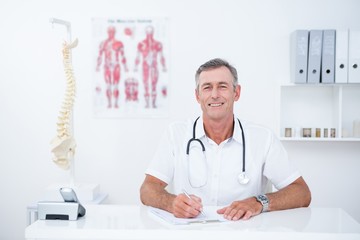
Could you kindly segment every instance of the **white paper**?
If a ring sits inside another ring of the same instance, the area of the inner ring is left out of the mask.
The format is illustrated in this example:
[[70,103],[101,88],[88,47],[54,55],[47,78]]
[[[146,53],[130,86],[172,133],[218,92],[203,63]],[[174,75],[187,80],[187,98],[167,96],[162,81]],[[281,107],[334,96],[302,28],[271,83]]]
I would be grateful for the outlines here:
[[222,214],[218,214],[216,211],[221,207],[217,206],[204,206],[203,209],[204,216],[200,214],[195,218],[178,218],[176,217],[171,213],[161,209],[150,207],[149,208],[149,212],[154,215],[164,220],[169,223],[176,225],[183,225],[199,223],[205,223],[224,222],[228,220],[224,219]]

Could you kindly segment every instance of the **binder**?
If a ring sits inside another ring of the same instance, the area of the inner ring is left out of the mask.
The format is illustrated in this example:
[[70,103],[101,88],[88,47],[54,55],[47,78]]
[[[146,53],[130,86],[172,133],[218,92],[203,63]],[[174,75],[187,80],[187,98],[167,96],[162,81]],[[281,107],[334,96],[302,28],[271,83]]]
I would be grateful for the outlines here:
[[335,83],[347,83],[348,81],[348,74],[349,44],[349,30],[336,30],[336,50],[335,71]]
[[323,30],[322,52],[321,69],[321,83],[334,83],[335,81],[335,43],[336,37],[335,39],[336,34],[335,30]]
[[307,81],[307,69],[308,51],[309,31],[307,30],[295,30],[291,35],[290,49],[291,59],[291,82],[299,84],[308,82]]
[[323,31],[321,30],[310,30],[309,37],[309,42],[308,63],[308,69],[307,82],[310,83],[320,83],[321,66],[322,46],[322,39]]
[[350,30],[349,33],[349,63],[348,82],[351,83],[360,83],[360,30]]

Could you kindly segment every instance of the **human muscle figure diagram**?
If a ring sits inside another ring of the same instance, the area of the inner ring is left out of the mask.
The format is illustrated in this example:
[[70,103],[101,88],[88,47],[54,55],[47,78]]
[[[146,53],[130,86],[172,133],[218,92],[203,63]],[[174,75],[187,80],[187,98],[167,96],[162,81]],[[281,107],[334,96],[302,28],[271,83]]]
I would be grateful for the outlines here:
[[138,100],[138,81],[134,78],[127,78],[125,81],[125,86],[126,102],[137,102]]
[[135,62],[135,72],[142,58],[142,75],[144,88],[145,92],[144,95],[146,106],[144,107],[149,108],[150,106],[150,96],[151,98],[151,105],[154,109],[158,106],[156,105],[157,91],[157,85],[159,76],[158,63],[158,55],[160,58],[160,62],[163,68],[163,71],[166,71],[165,59],[163,55],[163,48],[162,43],[154,39],[154,28],[151,26],[147,26],[145,31],[146,33],[146,38],[140,42],[137,47],[137,56]]
[[75,153],[76,144],[72,133],[73,129],[72,122],[72,113],[74,102],[76,90],[76,84],[72,66],[71,63],[71,49],[76,47],[78,43],[77,39],[71,44],[64,42],[62,51],[63,55],[63,62],[66,80],[66,89],[64,101],[63,101],[59,115],[57,125],[57,135],[51,142],[52,151],[54,155],[53,161],[61,168],[65,170],[69,169],[72,159]]
[[108,33],[108,38],[101,43],[99,48],[99,52],[98,56],[97,61],[96,71],[100,71],[100,67],[104,58],[103,70],[104,68],[104,77],[106,85],[106,89],[107,105],[108,108],[119,108],[118,100],[119,102],[119,86],[121,75],[121,71],[120,62],[123,64],[126,72],[128,71],[124,50],[124,44],[120,41],[115,38],[116,29],[112,26],[109,26],[107,31]]
[[[167,38],[167,27],[165,19],[93,19],[94,41],[94,47],[96,51],[94,55],[95,65],[94,108],[96,116],[105,117],[140,116],[166,116],[168,109],[168,84],[169,82],[166,63],[167,55]],[[104,34],[108,37],[104,41]]]

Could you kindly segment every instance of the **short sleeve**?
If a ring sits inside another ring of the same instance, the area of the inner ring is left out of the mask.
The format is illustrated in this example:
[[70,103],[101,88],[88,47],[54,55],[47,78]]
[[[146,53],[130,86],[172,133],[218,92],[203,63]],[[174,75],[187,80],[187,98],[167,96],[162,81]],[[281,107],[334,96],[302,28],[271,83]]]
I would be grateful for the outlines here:
[[286,151],[279,139],[272,133],[269,139],[268,151],[265,158],[264,175],[271,181],[274,186],[278,189],[284,188],[301,176],[300,172],[297,169],[293,162],[289,159]]
[[168,184],[172,181],[174,172],[174,165],[175,167],[174,158],[174,153],[172,147],[175,144],[172,144],[171,131],[170,126],[164,133],[161,138],[159,142],[158,146],[152,159],[145,173],[153,176],[163,181]]

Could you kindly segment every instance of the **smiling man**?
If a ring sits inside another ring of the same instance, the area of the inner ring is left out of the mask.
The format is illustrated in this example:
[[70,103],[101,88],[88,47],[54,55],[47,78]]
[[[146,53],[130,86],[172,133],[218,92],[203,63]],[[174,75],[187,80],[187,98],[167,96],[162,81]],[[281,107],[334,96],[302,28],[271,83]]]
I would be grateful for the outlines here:
[[[196,98],[202,109],[202,115],[194,120],[186,122],[176,122],[170,125],[161,140],[158,148],[146,172],[145,179],[140,189],[140,196],[143,204],[170,211],[175,217],[190,218],[200,215],[203,205],[219,206],[218,213],[223,214],[226,219],[231,220],[248,219],[263,212],[310,206],[311,194],[306,183],[300,173],[288,158],[286,152],[281,143],[270,129],[241,120],[234,113],[234,103],[240,99],[241,88],[238,82],[237,72],[234,67],[224,60],[216,58],[209,61],[200,66],[195,75],[196,86],[195,93]],[[268,184],[272,184],[279,190],[275,192],[266,192]],[[189,198],[186,192],[191,193]]]

